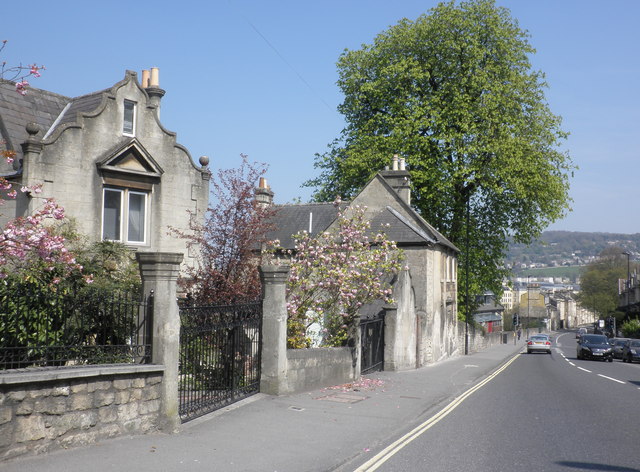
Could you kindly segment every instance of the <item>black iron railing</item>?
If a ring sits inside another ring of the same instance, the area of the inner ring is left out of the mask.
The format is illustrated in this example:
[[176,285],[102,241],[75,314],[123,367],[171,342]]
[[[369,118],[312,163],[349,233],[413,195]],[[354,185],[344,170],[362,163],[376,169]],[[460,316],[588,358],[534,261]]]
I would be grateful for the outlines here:
[[363,318],[360,320],[361,340],[361,375],[384,370],[384,322],[385,324],[384,310],[374,317],[368,318]]
[[151,351],[151,331],[153,299],[152,295],[143,300],[137,293],[116,293],[89,287],[64,293],[31,290],[0,283],[0,370],[39,367],[69,366],[122,363],[146,363],[150,361]]
[[179,413],[182,420],[187,421],[215,410],[246,397],[259,391],[260,371],[260,355],[262,304],[254,303],[230,306],[210,306],[194,307],[182,306],[180,310],[181,323],[179,369]]

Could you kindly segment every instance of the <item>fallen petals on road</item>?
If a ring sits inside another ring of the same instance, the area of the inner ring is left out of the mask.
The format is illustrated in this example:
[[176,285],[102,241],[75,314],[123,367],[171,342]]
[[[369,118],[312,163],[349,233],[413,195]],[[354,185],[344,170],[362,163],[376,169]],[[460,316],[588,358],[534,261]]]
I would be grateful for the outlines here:
[[380,387],[384,387],[385,382],[380,379],[362,378],[357,381],[335,386],[329,387],[322,390],[340,390],[345,392],[352,391],[367,391],[374,390]]

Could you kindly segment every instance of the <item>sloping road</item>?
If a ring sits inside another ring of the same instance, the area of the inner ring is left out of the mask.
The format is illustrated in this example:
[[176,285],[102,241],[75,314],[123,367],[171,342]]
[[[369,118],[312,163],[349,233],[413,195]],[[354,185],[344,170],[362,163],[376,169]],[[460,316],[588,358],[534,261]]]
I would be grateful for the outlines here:
[[440,418],[433,414],[411,433],[389,441],[390,448],[381,448],[373,459],[352,468],[358,472],[387,471],[463,471],[486,472],[523,470],[540,471],[610,471],[625,472],[640,471],[640,364],[631,365],[619,362],[580,361],[576,359],[575,333],[563,333],[556,337],[553,354],[520,354],[507,366],[480,386],[474,386],[463,400],[440,410]]

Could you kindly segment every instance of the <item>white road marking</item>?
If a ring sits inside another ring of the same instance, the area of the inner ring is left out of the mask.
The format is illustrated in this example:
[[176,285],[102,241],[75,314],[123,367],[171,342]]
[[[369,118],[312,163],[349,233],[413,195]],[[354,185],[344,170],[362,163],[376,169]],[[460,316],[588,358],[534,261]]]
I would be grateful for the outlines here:
[[376,470],[385,462],[408,444],[432,427],[445,417],[461,404],[464,400],[496,377],[518,358],[521,351],[486,378],[468,390],[458,397],[433,416],[388,446],[355,470],[354,472],[372,472]]
[[577,368],[586,372],[591,373],[592,371],[586,369],[581,367],[579,367]]
[[567,359],[567,360],[571,366],[575,366],[575,363],[572,362]]
[[627,383],[626,382],[606,376],[601,374],[596,374],[599,376],[609,380],[623,384]]

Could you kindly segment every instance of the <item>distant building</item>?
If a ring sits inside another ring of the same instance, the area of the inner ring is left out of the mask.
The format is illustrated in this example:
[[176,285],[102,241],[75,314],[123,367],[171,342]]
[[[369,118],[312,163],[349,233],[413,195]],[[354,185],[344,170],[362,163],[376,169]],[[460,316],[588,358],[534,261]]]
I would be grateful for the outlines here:
[[480,304],[473,314],[473,320],[485,328],[486,332],[489,333],[502,330],[503,326],[503,315],[505,308],[502,304],[496,302],[495,296],[492,292],[487,292],[480,296],[476,297],[476,302]]

